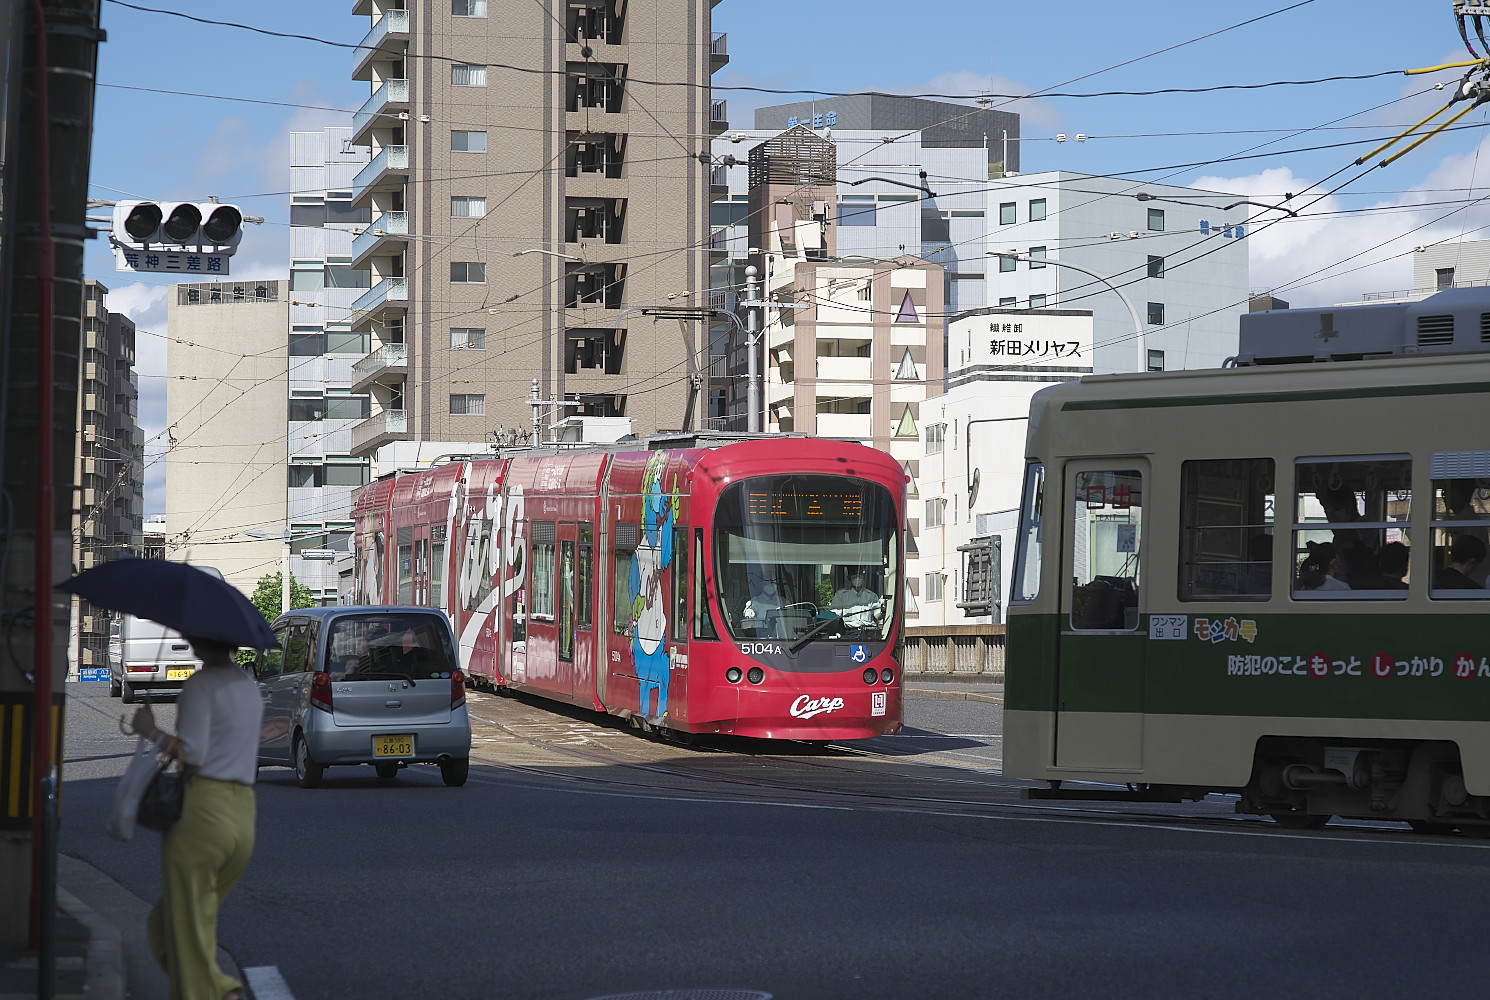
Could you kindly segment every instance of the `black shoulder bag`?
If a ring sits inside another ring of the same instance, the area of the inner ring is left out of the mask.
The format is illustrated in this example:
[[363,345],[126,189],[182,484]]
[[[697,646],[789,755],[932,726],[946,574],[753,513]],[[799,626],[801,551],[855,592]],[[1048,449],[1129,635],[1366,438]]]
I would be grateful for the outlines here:
[[[180,759],[178,745],[174,743],[170,752],[161,756],[159,766],[156,773],[147,786],[138,807],[137,822],[144,827],[164,833],[170,829],[181,817],[184,799],[184,776],[182,772],[184,765]],[[178,766],[175,771],[168,770],[173,762]]]

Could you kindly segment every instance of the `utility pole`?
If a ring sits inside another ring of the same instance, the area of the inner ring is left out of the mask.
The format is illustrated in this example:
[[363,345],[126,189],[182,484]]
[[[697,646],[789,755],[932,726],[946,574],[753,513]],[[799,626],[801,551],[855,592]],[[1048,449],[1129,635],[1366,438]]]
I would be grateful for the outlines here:
[[[32,835],[0,842],[0,899],[29,899],[29,922],[18,905],[0,910],[0,939],[13,943],[27,941],[37,952],[37,996],[51,998],[55,987],[56,831],[53,812],[60,773],[55,757],[64,713],[59,683],[65,671],[65,630],[53,584],[68,573],[75,419],[83,305],[83,246],[88,236],[86,205],[100,13],[96,2],[37,0],[9,5],[0,13],[6,70],[4,119],[15,131],[6,137],[4,265],[0,375],[4,380],[4,410],[0,412],[0,471],[9,500],[8,569],[0,585],[0,616],[13,636],[14,658],[28,669],[2,672],[0,698],[28,730],[32,766],[18,812],[0,808],[0,827]],[[17,774],[23,747],[9,739],[0,750],[0,768]]]
[[762,298],[757,269],[753,264],[745,268],[745,297],[747,305],[747,316],[745,337],[747,354],[747,431],[754,433],[761,431],[761,417],[759,371],[756,342],[760,325],[760,306],[751,303],[758,303]]

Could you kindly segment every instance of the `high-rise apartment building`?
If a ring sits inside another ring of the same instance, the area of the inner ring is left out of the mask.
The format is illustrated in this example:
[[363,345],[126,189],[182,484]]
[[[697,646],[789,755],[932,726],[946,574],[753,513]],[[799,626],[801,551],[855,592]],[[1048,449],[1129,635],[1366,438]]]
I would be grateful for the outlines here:
[[[85,281],[78,424],[80,435],[75,481],[80,485],[73,522],[73,563],[79,571],[124,556],[140,554],[143,524],[143,437],[138,422],[138,385],[135,371],[136,329],[129,317],[107,310],[107,287],[92,279]],[[104,613],[75,597],[70,655],[77,667],[105,667],[109,626]]]
[[370,479],[369,459],[352,454],[352,428],[371,415],[367,384],[377,377],[356,367],[369,353],[369,335],[351,330],[351,304],[368,289],[368,272],[351,267],[353,238],[371,221],[368,209],[351,203],[353,180],[369,159],[365,148],[350,144],[350,127],[331,127],[320,131],[290,133],[290,288],[288,346],[287,512],[292,554],[289,570],[297,582],[310,588],[323,603],[335,603],[338,579],[327,551],[350,551],[352,493]]
[[689,377],[707,355],[707,323],[648,317],[640,309],[670,303],[705,304],[707,286],[708,137],[727,128],[724,102],[710,100],[709,74],[727,62],[725,38],[711,32],[710,0],[576,0],[523,4],[462,0],[410,8],[401,0],[361,0],[353,12],[371,17],[371,28],[355,56],[353,76],[371,83],[372,95],[355,117],[350,142],[371,147],[372,160],[352,181],[352,202],[373,216],[352,247],[353,265],[370,270],[369,288],[353,303],[352,330],[370,335],[369,354],[360,368],[372,397],[371,415],[352,430],[351,450],[360,456],[397,441],[483,441],[522,434],[531,426],[530,387],[537,378],[539,399],[572,405],[546,405],[540,422],[545,441],[560,435],[568,417],[628,417],[635,434],[702,425],[702,379]]

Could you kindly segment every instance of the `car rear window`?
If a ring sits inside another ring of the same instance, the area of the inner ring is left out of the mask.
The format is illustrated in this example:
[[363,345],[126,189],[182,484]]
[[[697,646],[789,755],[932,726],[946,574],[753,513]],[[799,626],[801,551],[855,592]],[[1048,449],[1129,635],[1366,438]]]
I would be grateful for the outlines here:
[[449,632],[443,621],[430,615],[391,612],[339,617],[332,622],[325,668],[333,680],[367,680],[447,678],[458,665],[450,640]]

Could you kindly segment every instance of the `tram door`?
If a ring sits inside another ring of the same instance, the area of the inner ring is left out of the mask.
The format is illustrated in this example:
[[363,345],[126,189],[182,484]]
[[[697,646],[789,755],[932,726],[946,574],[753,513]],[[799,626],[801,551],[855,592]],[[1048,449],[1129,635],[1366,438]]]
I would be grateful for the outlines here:
[[1148,469],[1147,460],[1122,458],[1067,463],[1064,474],[1064,516],[1062,564],[1066,584],[1061,595],[1061,622],[1057,664],[1055,766],[1141,770],[1142,754],[1146,636],[1143,630],[1142,558],[1144,541],[1143,506]]
[[594,638],[595,554],[593,525],[587,522],[563,522],[558,525],[555,618],[557,629],[557,655],[561,675],[567,676],[568,693],[578,701],[589,704],[596,697],[596,648]]

